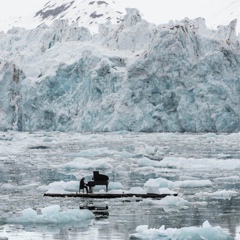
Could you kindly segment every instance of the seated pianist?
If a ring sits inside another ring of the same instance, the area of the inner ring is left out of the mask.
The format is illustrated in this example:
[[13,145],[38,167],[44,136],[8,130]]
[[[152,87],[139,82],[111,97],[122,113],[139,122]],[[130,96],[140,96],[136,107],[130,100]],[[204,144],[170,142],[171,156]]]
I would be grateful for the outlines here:
[[107,175],[99,174],[99,171],[93,171],[93,178],[92,178],[93,180],[88,182],[89,192],[92,193],[93,191],[94,186],[99,185],[105,185],[106,187],[106,192],[108,192],[108,183],[109,177]]

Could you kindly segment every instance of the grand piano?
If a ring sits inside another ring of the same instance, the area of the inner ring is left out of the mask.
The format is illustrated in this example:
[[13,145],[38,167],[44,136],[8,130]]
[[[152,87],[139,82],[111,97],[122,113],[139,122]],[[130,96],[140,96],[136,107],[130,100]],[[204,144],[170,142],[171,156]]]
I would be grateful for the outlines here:
[[94,192],[93,191],[94,186],[99,185],[105,185],[106,187],[106,192],[108,192],[108,183],[109,177],[106,175],[100,174],[99,171],[93,171],[93,181],[89,181],[87,184],[89,188],[90,193]]

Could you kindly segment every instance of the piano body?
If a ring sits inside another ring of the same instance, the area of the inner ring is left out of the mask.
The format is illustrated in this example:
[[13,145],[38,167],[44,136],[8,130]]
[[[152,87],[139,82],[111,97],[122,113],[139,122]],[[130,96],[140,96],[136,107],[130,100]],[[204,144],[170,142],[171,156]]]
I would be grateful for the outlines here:
[[91,193],[94,186],[99,185],[105,185],[106,187],[106,192],[108,192],[108,183],[109,177],[106,175],[100,174],[99,171],[93,171],[93,181],[89,181],[88,184],[87,184],[90,190],[90,194]]

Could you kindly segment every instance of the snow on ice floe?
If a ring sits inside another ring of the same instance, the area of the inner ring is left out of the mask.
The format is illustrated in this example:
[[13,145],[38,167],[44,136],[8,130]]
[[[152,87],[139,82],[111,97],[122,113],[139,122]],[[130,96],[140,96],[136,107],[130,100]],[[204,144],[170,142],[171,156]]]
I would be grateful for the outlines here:
[[164,225],[162,226],[158,229],[152,228],[148,228],[148,226],[146,225],[141,225],[136,228],[136,233],[130,235],[130,239],[149,240],[168,240],[166,239],[178,240],[182,239],[183,240],[189,239],[194,240],[192,239],[217,240],[235,240],[231,236],[226,233],[222,228],[218,226],[216,227],[212,227],[209,223],[208,221],[205,221],[201,227],[184,227],[179,229],[175,228],[167,228],[166,230]]
[[187,208],[190,202],[180,197],[176,196],[167,196],[164,198],[159,200],[147,199],[143,199],[142,203],[140,204],[146,205],[150,205],[154,207],[160,207],[164,209],[166,211],[164,212],[175,211],[177,207],[178,210],[179,209],[183,208]]
[[[157,174],[157,175],[161,175],[161,172],[168,171],[174,172],[178,172],[185,169],[189,174],[185,176],[184,175],[180,176],[181,180],[198,180],[196,177],[196,172],[208,172],[213,170],[211,169],[217,170],[226,169],[231,170],[240,169],[240,163],[238,159],[230,158],[225,159],[217,158],[195,158],[173,157],[164,157],[163,159],[153,160],[148,157],[142,157],[135,161],[136,166],[138,166],[139,170],[143,173],[146,171],[151,171]],[[231,181],[237,180],[237,177],[233,177],[232,179],[228,178]],[[191,171],[188,170],[192,170],[193,175],[191,177]],[[181,185],[188,183],[186,182]],[[216,160],[217,162],[219,164],[216,164]]]
[[208,192],[204,192],[196,193],[195,195],[200,198],[204,197],[208,197],[216,199],[231,199],[232,196],[237,196],[238,194],[238,192],[237,191],[229,190],[222,190],[214,192],[210,193]]
[[72,209],[64,211],[60,211],[60,206],[58,205],[53,205],[41,209],[40,214],[36,211],[31,208],[24,209],[18,216],[13,216],[6,219],[6,223],[30,223],[43,224],[54,223],[61,224],[65,224],[73,222],[82,222],[88,220],[94,219],[95,218],[94,214],[90,211],[86,209],[81,210],[79,209]]
[[76,159],[70,162],[66,163],[63,164],[58,166],[58,168],[63,168],[67,170],[78,169],[82,170],[85,169],[111,169],[113,168],[111,164],[109,163],[113,162],[113,160],[109,158],[96,159],[96,160],[89,161],[89,159],[81,158],[76,158]]
[[67,182],[63,181],[58,181],[60,182],[53,182],[51,183],[47,186],[41,186],[36,189],[39,191],[47,191],[47,193],[65,193],[74,192],[78,192],[79,188],[79,181],[71,181]]
[[[226,159],[206,158],[193,158],[173,157],[164,157],[162,161],[160,163],[159,161],[159,166],[164,167],[168,167],[182,169],[193,169],[204,170],[208,171],[212,169],[229,169],[229,170],[233,169],[240,168],[240,162],[236,159]],[[218,164],[216,166],[216,159]]]
[[15,183],[11,182],[13,183],[3,183],[1,186],[2,189],[9,190],[20,190],[24,191],[22,190],[26,191],[34,187],[37,187],[37,184],[35,183],[23,185],[19,185]]
[[112,150],[107,149],[109,148],[104,147],[102,148],[98,148],[83,150],[78,153],[73,154],[69,154],[68,152],[67,156],[73,156],[78,157],[91,158],[99,156],[99,157],[102,156],[106,156],[116,154],[119,152]]
[[240,182],[240,177],[238,176],[231,176],[227,177],[219,177],[214,180],[221,182],[226,182],[235,183]]
[[205,187],[212,186],[212,182],[209,180],[193,180],[175,181],[175,182],[162,178],[158,178],[154,179],[149,179],[144,185],[145,187],[149,186],[153,186],[161,188],[161,187],[165,187],[170,189],[179,188],[188,188]]
[[142,158],[137,161],[137,165],[140,167],[161,167],[162,165],[160,162],[152,160],[146,157]]

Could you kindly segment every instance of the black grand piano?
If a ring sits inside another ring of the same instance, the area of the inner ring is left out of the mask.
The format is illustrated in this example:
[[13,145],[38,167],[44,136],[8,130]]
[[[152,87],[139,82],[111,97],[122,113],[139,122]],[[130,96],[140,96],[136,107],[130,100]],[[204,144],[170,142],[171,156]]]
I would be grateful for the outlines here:
[[108,183],[109,177],[106,175],[100,174],[99,171],[93,171],[93,181],[89,181],[87,184],[87,185],[89,188],[90,193],[94,192],[93,191],[94,186],[99,185],[105,185],[106,187],[106,192],[108,192]]

